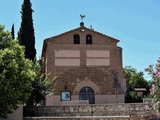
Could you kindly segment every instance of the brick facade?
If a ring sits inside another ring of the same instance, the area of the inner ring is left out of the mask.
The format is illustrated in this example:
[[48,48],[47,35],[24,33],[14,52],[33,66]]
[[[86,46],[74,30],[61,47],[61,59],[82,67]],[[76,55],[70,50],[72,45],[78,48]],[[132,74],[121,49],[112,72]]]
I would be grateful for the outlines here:
[[[94,97],[95,104],[112,103],[116,102],[116,90],[113,86],[115,75],[114,77],[113,71],[118,71],[118,80],[121,84],[121,88],[118,88],[118,95],[119,102],[124,103],[124,95],[123,86],[124,82],[123,79],[122,56],[122,48],[118,47],[117,44],[119,40],[95,31],[84,26],[84,23],[80,23],[80,27],[53,37],[45,39],[43,45],[42,56],[45,60],[44,72],[49,73],[51,72],[50,78],[57,76],[59,77],[54,81],[53,87],[55,88],[54,92],[51,96],[47,96],[46,105],[61,105],[61,91],[70,91],[71,93],[71,101],[80,99],[79,95],[80,91],[84,87],[90,87],[94,91],[92,97]],[[78,35],[80,43],[75,45],[74,41],[74,35]],[[86,44],[87,35],[91,36],[91,44]],[[64,90],[64,85],[66,85],[68,89]]]

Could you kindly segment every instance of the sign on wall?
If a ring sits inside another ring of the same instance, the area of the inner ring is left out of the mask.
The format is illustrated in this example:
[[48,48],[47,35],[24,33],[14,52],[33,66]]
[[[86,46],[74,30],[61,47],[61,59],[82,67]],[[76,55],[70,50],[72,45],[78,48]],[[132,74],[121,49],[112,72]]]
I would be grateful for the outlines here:
[[71,99],[71,92],[69,91],[61,91],[61,101],[70,101]]

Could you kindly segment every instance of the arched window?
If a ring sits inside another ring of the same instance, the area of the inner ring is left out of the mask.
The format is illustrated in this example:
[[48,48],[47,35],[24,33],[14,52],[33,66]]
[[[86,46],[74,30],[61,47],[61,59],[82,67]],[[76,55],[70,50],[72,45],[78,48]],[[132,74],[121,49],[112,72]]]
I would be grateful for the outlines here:
[[79,35],[75,34],[77,35],[74,35],[74,44],[80,44],[80,39]]
[[91,35],[87,35],[86,38],[86,44],[92,44],[92,36]]

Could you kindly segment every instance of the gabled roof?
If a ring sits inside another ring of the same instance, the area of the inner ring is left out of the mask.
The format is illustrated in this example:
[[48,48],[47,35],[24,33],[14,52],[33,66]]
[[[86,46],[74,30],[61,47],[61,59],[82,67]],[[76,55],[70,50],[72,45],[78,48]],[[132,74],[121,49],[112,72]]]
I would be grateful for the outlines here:
[[86,27],[85,27],[83,22],[81,22],[80,25],[80,27],[70,30],[65,32],[52,37],[48,38],[45,39],[43,44],[42,53],[42,57],[43,55],[44,50],[45,51],[47,46],[47,42],[49,42],[53,40],[53,38],[57,38],[58,37],[72,32],[78,30],[85,29],[89,31],[93,32],[106,37],[108,38],[113,42],[118,43],[120,40],[117,39],[102,33],[96,31],[92,29],[90,29]]
[[[82,29],[86,29],[93,32],[101,35],[109,38],[118,43],[120,40],[117,39],[102,33],[96,31],[92,29],[90,29],[86,27],[85,27],[83,22],[80,23],[81,26],[79,27],[65,32],[52,37],[46,39],[43,41],[49,41],[49,39],[58,37],[62,35],[64,35],[68,33],[72,33],[70,32],[80,29],[84,28]],[[84,25],[81,25],[82,24]]]

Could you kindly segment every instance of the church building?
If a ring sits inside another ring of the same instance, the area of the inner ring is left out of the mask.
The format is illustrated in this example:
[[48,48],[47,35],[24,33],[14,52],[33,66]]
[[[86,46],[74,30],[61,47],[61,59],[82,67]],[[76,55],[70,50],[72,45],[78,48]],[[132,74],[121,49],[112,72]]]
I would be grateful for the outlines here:
[[53,86],[54,90],[52,94],[47,96],[45,103],[48,106],[58,105],[73,104],[97,104],[120,103],[124,103],[124,85],[122,59],[122,48],[117,45],[119,40],[99,32],[95,31],[94,29],[85,27],[83,22],[81,22],[79,27],[74,29],[52,37],[45,39],[43,45],[42,56],[45,62],[44,67],[44,73],[51,73],[50,78],[51,79],[57,75],[57,79],[53,83],[52,88]]

